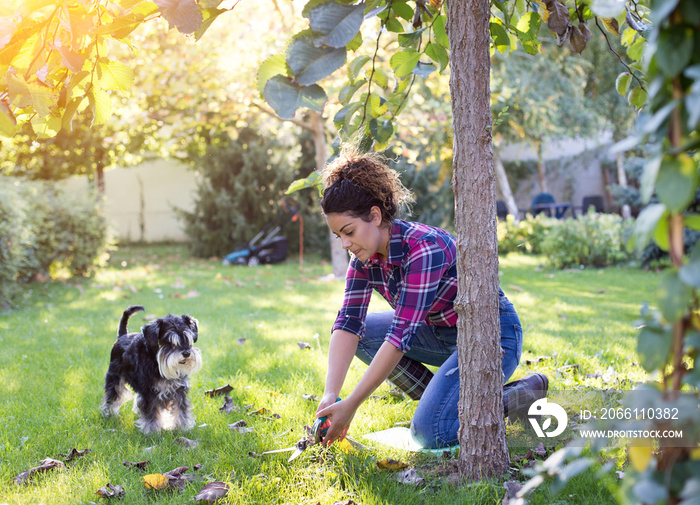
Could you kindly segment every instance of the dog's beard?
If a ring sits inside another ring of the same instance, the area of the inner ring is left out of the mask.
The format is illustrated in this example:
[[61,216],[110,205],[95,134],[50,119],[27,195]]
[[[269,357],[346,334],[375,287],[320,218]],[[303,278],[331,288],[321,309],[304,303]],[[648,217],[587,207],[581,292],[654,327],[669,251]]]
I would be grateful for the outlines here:
[[185,358],[180,350],[171,350],[164,348],[159,349],[157,356],[159,371],[162,377],[169,380],[176,380],[196,373],[202,368],[202,359],[200,349],[193,347],[189,349],[190,355]]

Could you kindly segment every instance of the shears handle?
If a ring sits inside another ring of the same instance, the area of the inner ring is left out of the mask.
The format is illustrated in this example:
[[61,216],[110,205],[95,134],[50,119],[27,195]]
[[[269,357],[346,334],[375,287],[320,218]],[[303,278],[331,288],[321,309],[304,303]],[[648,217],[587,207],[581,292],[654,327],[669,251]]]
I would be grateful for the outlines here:
[[[321,443],[325,437],[330,426],[331,422],[327,415],[316,419],[312,426],[312,432],[315,438],[315,443]],[[340,397],[336,398],[336,402],[341,401]]]

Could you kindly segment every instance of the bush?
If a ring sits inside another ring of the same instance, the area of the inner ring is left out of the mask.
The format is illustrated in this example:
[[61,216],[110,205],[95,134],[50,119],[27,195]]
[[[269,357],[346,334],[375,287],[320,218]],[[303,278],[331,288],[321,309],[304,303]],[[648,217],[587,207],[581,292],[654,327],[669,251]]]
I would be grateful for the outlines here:
[[56,189],[51,183],[30,182],[9,178],[0,179],[0,300],[6,304],[20,283],[32,280],[39,274],[54,276],[61,268],[71,275],[88,275],[105,259],[108,246],[107,225],[99,205],[93,200],[77,199]]
[[519,252],[529,254],[542,254],[542,245],[546,237],[548,230],[558,222],[556,219],[548,217],[542,213],[536,216],[528,215],[518,223],[516,223],[513,216],[508,214],[505,221],[499,221],[497,226],[498,248],[498,254],[505,255],[511,252]]
[[604,267],[614,265],[629,259],[629,254],[626,250],[624,237],[628,235],[625,228],[630,225],[625,224],[620,216],[612,214],[598,214],[590,212],[575,219],[568,219],[556,221],[548,231],[547,235],[542,245],[542,251],[548,258],[551,265],[558,268],[564,268],[578,266]]
[[[265,225],[276,217],[280,209],[279,203],[285,196],[285,191],[294,180],[308,176],[314,167],[298,167],[296,162],[290,158],[290,152],[298,152],[276,140],[274,136],[252,128],[242,128],[235,139],[224,133],[217,136],[208,148],[206,155],[195,166],[204,178],[196,191],[194,209],[190,212],[179,209],[178,213],[184,222],[184,230],[191,240],[190,249],[192,254],[199,257],[224,256],[251,240]],[[305,190],[290,195],[299,205],[304,221],[305,243],[317,246],[319,242],[327,245],[328,230],[321,216],[317,190]],[[299,224],[288,224],[283,233],[288,237],[290,251],[299,245]],[[304,147],[302,143],[301,154],[303,158]]]

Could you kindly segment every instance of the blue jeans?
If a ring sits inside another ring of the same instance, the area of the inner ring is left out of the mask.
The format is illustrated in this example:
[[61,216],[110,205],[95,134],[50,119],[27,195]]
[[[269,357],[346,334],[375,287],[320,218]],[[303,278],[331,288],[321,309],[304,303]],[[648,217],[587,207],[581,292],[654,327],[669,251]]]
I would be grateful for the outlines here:
[[[459,381],[457,347],[457,327],[440,327],[423,324],[415,336],[410,350],[404,356],[421,363],[439,367],[428,384],[417,406],[411,426],[412,434],[424,447],[431,448],[449,447],[458,443],[457,433],[459,426],[458,410],[459,392]],[[523,339],[520,322],[512,303],[500,292],[499,309],[501,332],[501,345],[503,352],[502,366],[504,375],[504,383],[510,378],[519,363],[522,351]],[[382,344],[393,319],[394,310],[369,313],[366,320],[366,336],[359,341],[356,356],[366,364],[370,363]]]

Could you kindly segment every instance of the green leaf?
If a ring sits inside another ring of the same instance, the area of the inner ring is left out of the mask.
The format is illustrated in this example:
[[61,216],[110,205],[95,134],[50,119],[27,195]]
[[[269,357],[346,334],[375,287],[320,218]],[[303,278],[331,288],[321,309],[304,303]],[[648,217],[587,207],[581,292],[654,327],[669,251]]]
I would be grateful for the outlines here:
[[389,78],[384,70],[380,68],[375,68],[372,77],[372,81],[381,88],[386,90],[389,86]]
[[372,119],[369,123],[369,129],[372,136],[379,144],[384,144],[388,143],[393,136],[394,130],[391,120],[388,119],[383,121],[375,119]]
[[421,28],[421,29],[411,32],[402,33],[398,35],[398,41],[400,46],[403,47],[417,49],[420,44],[422,34],[426,28]]
[[314,171],[307,177],[303,179],[299,179],[292,182],[284,194],[289,194],[302,189],[314,187],[320,187],[322,180],[322,176],[318,171]]
[[431,42],[426,45],[425,50],[425,54],[432,59],[432,60],[440,65],[440,72],[443,72],[447,66],[449,62],[449,57],[448,53],[446,49],[440,45],[436,43]]
[[368,101],[369,109],[368,111],[371,117],[376,118],[383,115],[387,112],[386,102],[383,98],[376,94],[371,94]]
[[666,252],[670,251],[669,225],[668,214],[669,212],[665,212],[664,216],[658,223],[653,234],[653,239],[657,246],[662,250]]
[[666,363],[670,352],[672,337],[671,331],[645,326],[640,332],[637,343],[637,351],[642,367],[649,373],[662,368]]
[[357,80],[359,76],[362,69],[367,62],[372,59],[368,56],[357,56],[348,66],[348,75],[351,82],[353,82]]
[[[510,48],[510,39],[507,32],[503,26],[499,23],[491,22],[489,26],[490,33],[494,44],[496,48],[499,52],[503,53],[507,52]],[[427,54],[427,47],[426,52]]]
[[683,283],[696,289],[700,289],[700,241],[693,246],[690,255],[689,262],[682,266],[679,270],[679,277]]
[[414,10],[406,2],[398,1],[392,1],[391,4],[391,9],[400,17],[407,21],[411,21],[414,14]]
[[265,85],[269,79],[276,75],[281,75],[285,77],[290,77],[291,71],[288,66],[284,54],[279,53],[270,57],[263,62],[258,69],[257,76],[257,88],[261,97],[264,95],[264,89]]
[[393,54],[390,60],[390,64],[394,72],[397,77],[404,77],[411,74],[416,66],[420,58],[420,53],[411,49],[407,49]]
[[339,91],[338,95],[338,99],[341,104],[347,104],[358,90],[367,83],[367,79],[363,79],[351,84],[347,84]]
[[[693,230],[700,231],[700,214],[684,214],[684,226],[685,226]],[[697,243],[700,244],[700,242]]]
[[315,32],[321,33],[325,36],[315,40],[316,44],[321,44],[335,48],[339,48],[344,47],[352,41],[359,32],[364,18],[364,4],[354,5],[341,5],[335,2],[328,2],[315,7],[309,11],[309,20],[311,29]]
[[446,15],[439,15],[435,20],[433,24],[433,32],[434,38],[437,43],[444,48],[449,50],[449,40],[448,36],[446,32]]
[[639,108],[643,107],[646,103],[647,99],[647,94],[645,90],[640,87],[634,87],[630,92],[628,96],[628,101],[629,105],[635,107]]
[[666,156],[662,161],[656,185],[657,195],[661,203],[665,204],[669,211],[673,213],[680,213],[684,211],[693,200],[697,189],[699,180],[698,169],[693,159],[685,153],[675,156]]
[[133,71],[125,64],[118,61],[110,60],[105,58],[98,61],[97,66],[97,71],[98,83],[101,88],[110,90],[117,89],[123,93],[129,90],[133,84]]
[[320,48],[315,46],[310,37],[306,36],[295,39],[290,45],[287,51],[286,60],[295,77],[295,81],[301,86],[305,86],[313,84],[330,75],[344,64],[346,59],[346,48]]
[[644,250],[652,236],[659,222],[667,213],[665,205],[661,204],[650,204],[641,211],[636,221],[634,230],[628,245],[635,248],[640,252]]
[[541,24],[541,19],[538,13],[530,11],[521,16],[516,25],[516,30],[518,34],[518,37],[521,41],[526,40],[531,40],[536,38]]
[[658,307],[662,315],[669,323],[673,323],[681,319],[687,312],[692,299],[693,291],[689,286],[683,283],[676,269],[667,269],[662,275],[657,290],[657,299]]
[[658,155],[650,158],[645,164],[640,181],[640,196],[643,204],[648,204],[653,194],[662,160],[662,156]]
[[646,43],[645,39],[641,38],[637,38],[627,49],[627,54],[629,58],[635,61],[640,61],[645,47]]
[[398,33],[403,33],[404,31],[403,25],[401,23],[398,19],[391,17],[389,18],[388,18],[385,26],[388,31]]
[[621,96],[626,96],[629,89],[632,78],[632,75],[628,72],[623,72],[617,77],[616,82],[616,89]]
[[337,130],[346,130],[350,120],[355,113],[363,106],[363,103],[358,101],[359,102],[353,102],[341,108],[336,114],[333,119],[335,125]]
[[34,116],[31,120],[32,128],[38,139],[46,139],[55,137],[61,128],[61,117],[51,114],[47,116]]
[[264,91],[264,97],[266,101],[282,119],[292,119],[297,108],[302,107],[306,107],[314,110],[321,111],[328,97],[325,92],[319,85],[301,86],[280,75],[276,75],[269,80],[265,86]]
[[203,19],[202,23],[199,28],[195,32],[195,40],[198,41],[203,37],[206,32],[216,19],[222,14],[229,11],[226,9],[209,8],[202,10]]
[[350,51],[355,51],[361,47],[363,42],[363,39],[362,34],[359,30],[358,32],[354,38],[346,45],[346,49]]

